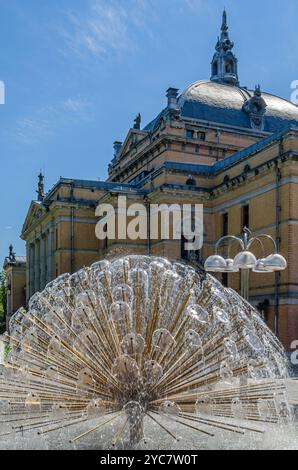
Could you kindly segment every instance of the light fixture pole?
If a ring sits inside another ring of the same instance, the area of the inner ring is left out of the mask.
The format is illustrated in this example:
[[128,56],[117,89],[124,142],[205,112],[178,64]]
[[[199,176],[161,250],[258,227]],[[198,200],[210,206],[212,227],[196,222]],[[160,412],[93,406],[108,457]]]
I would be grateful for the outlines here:
[[[215,273],[233,273],[241,271],[241,295],[245,300],[249,301],[249,278],[251,270],[256,273],[270,273],[287,270],[287,262],[285,258],[278,253],[277,245],[274,239],[270,236],[266,234],[262,234],[257,236],[253,236],[251,231],[245,227],[241,237],[229,235],[221,238],[217,241],[215,248],[215,255],[209,257],[205,263],[205,271]],[[240,246],[241,250],[233,259],[228,256],[227,260],[218,254],[219,249],[224,242],[228,242],[228,252],[229,254],[231,244],[235,242]],[[264,256],[259,260],[250,250],[257,242],[261,248]],[[274,245],[274,253],[266,256],[265,251],[264,240],[268,240]]]

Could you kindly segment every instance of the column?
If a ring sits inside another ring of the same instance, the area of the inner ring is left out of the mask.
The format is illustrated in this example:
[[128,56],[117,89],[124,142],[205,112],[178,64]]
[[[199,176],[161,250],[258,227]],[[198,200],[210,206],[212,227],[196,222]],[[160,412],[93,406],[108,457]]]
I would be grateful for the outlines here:
[[54,233],[54,229],[52,226],[49,230],[48,237],[48,246],[47,244],[48,252],[48,261],[47,265],[48,277],[47,282],[50,282],[53,278],[53,249]]
[[34,289],[35,292],[38,292],[40,288],[40,240],[36,240],[35,247],[35,262]]
[[44,233],[44,278],[45,286],[48,282],[48,233],[47,231],[45,235]]
[[27,241],[26,246],[26,301],[27,303],[30,297],[30,245]]
[[42,233],[40,241],[40,290],[41,292],[44,288],[46,284],[46,279],[45,274],[46,276],[45,269],[46,262],[45,255],[45,245],[46,239],[45,241],[45,237]]
[[34,243],[31,243],[30,246],[30,253],[29,260],[30,258],[29,265],[30,274],[29,277],[29,299],[31,298],[34,293],[34,287],[35,267],[35,248]]

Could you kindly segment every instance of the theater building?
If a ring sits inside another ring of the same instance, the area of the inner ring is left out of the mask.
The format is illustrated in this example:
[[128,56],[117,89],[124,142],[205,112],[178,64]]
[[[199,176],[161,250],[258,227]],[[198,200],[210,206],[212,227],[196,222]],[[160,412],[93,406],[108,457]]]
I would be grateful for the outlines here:
[[[107,182],[76,180],[61,178],[53,188],[45,194],[42,174],[39,178],[38,198],[31,203],[21,235],[26,244],[26,290],[27,300],[37,291],[42,290],[48,282],[65,272],[72,272],[99,259],[122,253],[151,253],[175,259],[187,259],[201,267],[206,257],[213,253],[216,240],[226,234],[239,235],[245,225],[255,234],[266,233],[276,239],[279,252],[288,259],[289,269],[281,274],[253,274],[250,283],[251,302],[258,308],[268,324],[278,335],[288,350],[298,335],[298,113],[298,107],[287,100],[263,91],[258,84],[253,91],[241,85],[234,45],[229,36],[226,13],[224,11],[220,35],[211,64],[211,79],[194,82],[182,92],[171,86],[165,93],[165,105],[152,122],[143,126],[138,115],[124,142],[115,142],[113,158],[108,170]],[[183,240],[98,240],[95,235],[96,218],[95,209],[99,203],[107,203],[117,207],[118,195],[126,195],[128,203],[155,204],[204,204],[204,247],[196,252],[185,252]],[[235,273],[219,277],[224,283],[240,291],[240,275]],[[256,255],[261,257],[262,253],[257,246]],[[269,245],[264,247],[269,253],[273,248]]]

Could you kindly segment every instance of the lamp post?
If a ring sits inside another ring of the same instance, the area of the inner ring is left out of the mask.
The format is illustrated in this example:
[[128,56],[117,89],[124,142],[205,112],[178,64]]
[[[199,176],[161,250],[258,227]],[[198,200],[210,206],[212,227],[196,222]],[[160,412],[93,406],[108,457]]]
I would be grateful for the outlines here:
[[[278,253],[277,245],[274,239],[270,236],[266,234],[262,234],[257,236],[253,236],[251,231],[245,227],[243,231],[242,237],[229,235],[221,238],[217,241],[215,249],[215,255],[209,257],[205,263],[205,271],[215,273],[233,273],[241,271],[241,294],[244,299],[249,301],[249,279],[250,271],[257,273],[270,273],[284,271],[287,267],[287,262],[285,258]],[[220,246],[225,242],[228,242],[228,249],[234,241],[240,246],[240,250],[233,260],[228,254],[227,260],[218,254]],[[268,240],[273,244],[274,250],[273,254],[266,256],[263,240]],[[250,249],[257,243],[261,248],[264,256],[258,260]]]

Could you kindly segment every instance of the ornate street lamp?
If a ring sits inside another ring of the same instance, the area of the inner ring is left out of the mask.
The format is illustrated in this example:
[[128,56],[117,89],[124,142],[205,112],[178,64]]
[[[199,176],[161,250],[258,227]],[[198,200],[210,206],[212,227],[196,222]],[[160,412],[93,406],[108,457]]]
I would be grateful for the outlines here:
[[[287,261],[282,255],[278,254],[277,244],[273,238],[267,234],[263,234],[253,237],[251,232],[248,228],[244,228],[242,237],[238,237],[229,235],[220,238],[216,244],[215,251],[216,249],[215,255],[209,257],[205,263],[205,269],[207,272],[220,273],[231,273],[241,271],[241,276],[242,280],[241,285],[241,294],[244,299],[249,300],[249,274],[251,270],[256,273],[270,273],[284,271],[287,267]],[[219,248],[224,242],[228,242],[229,246],[236,241],[242,250],[232,259],[229,257],[226,259],[218,254]],[[255,243],[258,243],[261,247],[263,252],[263,256],[261,259],[257,259],[256,257],[250,250]],[[270,240],[274,247],[274,253],[266,256],[263,240]]]

